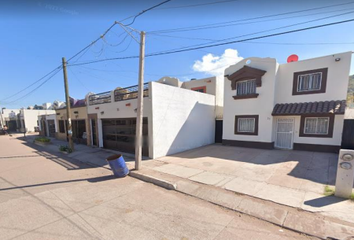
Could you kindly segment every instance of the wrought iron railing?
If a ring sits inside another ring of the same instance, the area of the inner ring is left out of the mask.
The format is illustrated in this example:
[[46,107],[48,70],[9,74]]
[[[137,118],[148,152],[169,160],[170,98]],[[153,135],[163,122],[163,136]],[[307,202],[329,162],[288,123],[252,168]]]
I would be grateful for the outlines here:
[[91,95],[89,97],[89,105],[96,105],[100,104],[109,103],[111,102],[111,92],[109,91],[110,92],[105,92],[97,94]]
[[[119,88],[114,91],[114,100],[115,102],[122,101],[130,99],[134,99],[138,97],[138,85],[133,86],[124,88]],[[148,97],[149,93],[148,94],[149,83],[145,83],[143,86],[143,95],[144,97]]]

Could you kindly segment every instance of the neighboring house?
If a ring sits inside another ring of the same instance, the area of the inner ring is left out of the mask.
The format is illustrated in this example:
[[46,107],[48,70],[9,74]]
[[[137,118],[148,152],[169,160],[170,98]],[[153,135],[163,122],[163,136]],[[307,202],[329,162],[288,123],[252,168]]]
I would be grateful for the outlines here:
[[[215,138],[215,117],[222,118],[222,103],[216,101],[217,88],[223,89],[217,84],[222,84],[222,79],[218,82],[216,77],[209,78],[187,82],[181,82],[175,78],[165,77],[156,82],[144,83],[143,132],[143,155],[155,158],[183,151],[213,143]],[[87,96],[88,108],[88,114],[90,121],[90,129],[88,135],[92,145],[120,151],[134,153],[135,149],[135,138],[137,107],[137,86],[125,88],[117,88],[113,91],[97,94],[90,94]]]
[[44,115],[55,114],[55,110],[42,110],[26,109],[22,108],[19,113],[18,116],[19,124],[18,126],[19,132],[35,132],[39,131],[39,123],[38,118],[40,115]]
[[348,52],[283,64],[278,64],[274,58],[251,58],[245,59],[225,70],[223,132],[223,144],[270,149],[276,148],[285,149],[324,151],[329,152],[336,152],[340,149],[344,118],[348,85],[348,79],[352,52]]
[[18,116],[19,112],[20,114],[20,109],[8,109],[2,108],[0,114],[0,126],[5,126],[5,124],[8,128],[8,131],[13,132],[19,131],[20,126],[20,122]]
[[48,137],[52,137],[54,138],[56,137],[57,127],[56,114],[50,114],[48,115],[42,115],[38,116],[39,125],[40,135]]
[[[72,126],[72,138],[75,143],[84,144],[86,145],[89,144],[87,136],[88,126],[88,122],[87,109],[85,100],[75,100],[71,98],[70,99],[71,106],[70,110]],[[67,119],[66,107],[58,109],[55,110],[56,116],[56,138],[60,140],[67,141],[68,131],[68,124]]]

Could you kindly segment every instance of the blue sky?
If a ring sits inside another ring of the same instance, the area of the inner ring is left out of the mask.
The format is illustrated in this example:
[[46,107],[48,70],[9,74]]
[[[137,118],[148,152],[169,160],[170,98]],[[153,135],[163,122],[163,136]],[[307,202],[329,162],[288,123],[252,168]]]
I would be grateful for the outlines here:
[[[61,57],[69,58],[104,32],[114,21],[124,19],[162,1],[159,0],[102,1],[30,1],[13,0],[0,3],[0,8],[2,36],[0,40],[1,70],[0,107],[16,108],[64,99],[63,74],[59,73],[36,91],[22,99],[14,102],[38,86],[41,82],[11,98],[6,98],[13,95],[61,64]],[[234,63],[241,57],[274,57],[280,63],[285,63],[288,56],[297,53],[299,60],[353,50],[354,44],[345,44],[354,42],[354,21],[345,24],[258,40],[251,43],[240,43],[169,55],[146,58],[145,81],[157,80],[165,75],[177,77],[184,81],[189,79],[209,76],[215,72],[207,69]],[[350,0],[344,1],[316,1],[248,0],[230,1],[220,0],[220,4],[199,5],[207,3],[216,2],[216,0],[173,0],[160,7],[141,15],[131,27],[148,32],[167,29],[211,24],[320,7],[351,2]],[[194,31],[163,33],[168,36],[160,36],[148,33],[146,39],[146,54],[166,50],[192,45],[206,43],[215,40],[229,38],[341,14],[343,15],[286,28],[253,35],[257,36],[354,18],[354,3],[345,5],[257,20],[248,21],[238,25]],[[82,98],[89,92],[101,92],[137,84],[138,66],[138,59],[127,59],[87,65],[69,67],[68,74],[71,97]],[[139,46],[129,35],[124,41],[125,33],[120,26],[116,25],[108,35],[89,49],[76,63],[92,60],[139,55]],[[203,62],[199,63],[204,72],[197,71],[193,66],[197,60],[202,61],[203,56],[211,54],[216,58],[211,62]],[[337,43],[335,44],[310,44],[308,43]],[[227,54],[222,57],[226,49],[230,49]],[[130,23],[130,19],[123,23]]]

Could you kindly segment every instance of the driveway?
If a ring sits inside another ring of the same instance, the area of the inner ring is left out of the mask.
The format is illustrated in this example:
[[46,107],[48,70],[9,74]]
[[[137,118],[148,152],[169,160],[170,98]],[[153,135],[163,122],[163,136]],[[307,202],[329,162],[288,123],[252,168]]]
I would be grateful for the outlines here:
[[145,166],[152,168],[154,170],[173,175],[201,183],[220,187],[238,193],[245,194],[293,207],[300,208],[306,210],[323,212],[328,215],[354,222],[354,217],[348,210],[354,211],[354,203],[333,197],[325,197],[323,194],[325,185],[334,185],[335,182],[338,154],[301,151],[271,150],[266,150],[226,146],[215,144],[173,155],[164,157],[145,163]]

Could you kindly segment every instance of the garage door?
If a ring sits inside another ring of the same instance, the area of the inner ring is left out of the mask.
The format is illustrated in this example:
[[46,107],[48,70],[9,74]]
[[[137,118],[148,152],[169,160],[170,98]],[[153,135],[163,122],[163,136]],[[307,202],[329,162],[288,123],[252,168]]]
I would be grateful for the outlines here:
[[[136,118],[124,118],[120,119],[106,119],[102,120],[103,132],[103,142],[104,148],[121,151],[122,152],[135,153],[135,144],[136,122]],[[142,151],[144,156],[148,156],[148,119],[144,117],[143,122],[143,147]]]

